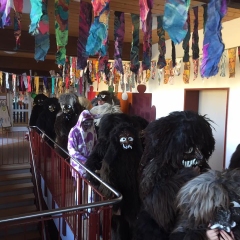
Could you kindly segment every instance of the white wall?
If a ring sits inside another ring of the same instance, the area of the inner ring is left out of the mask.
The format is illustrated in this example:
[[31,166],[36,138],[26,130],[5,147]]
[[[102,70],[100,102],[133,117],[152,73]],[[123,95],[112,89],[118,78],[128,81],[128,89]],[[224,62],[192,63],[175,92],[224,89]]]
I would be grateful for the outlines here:
[[[226,71],[226,77],[220,77],[219,74],[208,79],[202,79],[200,76],[200,71],[198,77],[194,82],[193,79],[192,65],[191,68],[191,76],[189,84],[184,84],[182,78],[182,74],[179,76],[175,76],[173,85],[161,83],[159,86],[156,73],[156,79],[147,82],[147,92],[151,92],[153,95],[153,102],[152,104],[156,106],[156,110],[157,118],[165,116],[172,111],[179,111],[183,110],[184,100],[184,89],[189,88],[230,88],[229,100],[227,132],[226,147],[226,166],[228,166],[230,158],[236,147],[240,142],[240,112],[238,108],[240,101],[240,68],[238,59],[237,57],[236,66],[236,74],[235,78],[228,78],[228,65]],[[227,22],[223,23],[223,27],[222,34],[226,49],[234,47],[240,46],[239,35],[240,18]],[[157,60],[159,52],[157,44],[154,44],[152,51],[153,55],[152,59]],[[176,46],[176,57],[183,57],[182,43]],[[167,50],[166,55],[166,59],[171,57],[171,43],[169,39],[166,43]],[[203,31],[199,30],[199,41],[200,49],[202,49],[203,37]],[[102,81],[99,86],[99,91],[108,89],[107,87]],[[97,91],[96,85],[94,85],[94,91]],[[191,41],[190,43],[190,50],[191,48]],[[181,73],[183,72],[183,67]]]

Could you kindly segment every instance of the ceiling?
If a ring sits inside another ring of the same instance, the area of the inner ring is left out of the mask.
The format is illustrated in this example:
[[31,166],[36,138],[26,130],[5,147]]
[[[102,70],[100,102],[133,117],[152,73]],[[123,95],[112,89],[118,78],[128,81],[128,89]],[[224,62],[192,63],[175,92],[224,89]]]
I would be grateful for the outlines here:
[[[4,44],[0,39],[0,66],[2,65],[1,63],[2,55],[6,58],[22,58],[29,59],[30,61],[34,61],[34,43],[30,44],[33,38],[28,32],[29,27],[30,23],[30,18],[29,14],[24,13],[22,16],[21,27],[22,25],[22,38],[24,38],[24,41],[22,41],[22,46],[19,52],[15,54],[9,54],[4,51],[13,51],[14,46],[13,25],[5,28],[4,30],[0,29],[1,39],[3,35],[7,39]],[[121,11],[125,13],[125,34],[124,41],[125,43],[123,47],[123,51],[129,51],[132,38],[132,33],[131,35],[132,28],[130,14],[131,13],[139,14],[139,0],[110,0],[110,6],[109,35],[110,45],[113,44],[114,36],[114,11]],[[70,0],[69,11],[69,44],[74,46],[68,46],[67,50],[67,54],[76,55],[76,47],[75,43],[78,36],[79,2]],[[240,4],[233,2],[238,0],[233,0],[229,6],[227,15],[224,17],[223,22],[228,21],[240,17]],[[49,0],[48,5],[48,11],[50,27],[50,34],[52,35],[52,39],[54,39],[55,32],[54,23],[54,0]],[[198,1],[192,0],[191,3],[191,8],[195,6],[199,6],[199,29],[203,29],[203,9],[201,6],[209,1],[207,0]],[[163,15],[164,9],[165,0],[154,0],[154,5],[152,11],[154,18],[158,15]],[[55,57],[55,51],[56,47],[54,47],[49,53],[46,58],[46,59],[50,61],[54,61]],[[153,44],[158,42],[157,30],[153,28],[152,42]],[[190,11],[191,27],[192,29],[194,19],[193,12],[194,11]],[[142,42],[143,36],[140,30],[140,42]],[[13,19],[13,9],[11,12],[11,19]],[[23,0],[29,4],[30,4],[30,0]],[[68,54],[68,50],[70,47],[75,48],[70,51],[70,49]],[[168,39],[167,33],[165,38]],[[90,0],[86,0],[84,1],[90,2]],[[156,24],[156,18],[154,22]]]

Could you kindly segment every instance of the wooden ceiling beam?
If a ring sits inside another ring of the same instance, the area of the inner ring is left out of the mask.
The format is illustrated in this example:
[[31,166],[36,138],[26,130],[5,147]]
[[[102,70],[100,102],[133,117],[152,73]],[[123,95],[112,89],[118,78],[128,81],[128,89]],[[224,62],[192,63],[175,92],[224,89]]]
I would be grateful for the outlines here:
[[[240,5],[239,0],[231,0],[227,1],[227,4],[228,8],[239,9],[240,9]],[[209,0],[200,0],[198,1],[194,1],[197,2],[204,4],[207,4],[211,1]]]
[[[0,50],[3,51],[14,51],[15,43],[15,39],[13,34],[13,30],[7,29],[0,29],[0,36],[2,36],[0,42]],[[35,49],[35,42],[34,37],[30,35],[27,31],[22,31],[21,38],[21,46],[19,50],[19,52],[31,53],[34,53]],[[68,40],[67,51],[67,55],[70,56],[77,56],[77,37],[69,36]],[[125,42],[123,48],[123,50],[122,59],[126,61],[130,60],[130,56],[131,44],[130,42]],[[55,55],[57,47],[56,46],[56,41],[55,37],[52,33],[50,36],[50,48],[48,52],[48,55]],[[114,43],[113,41],[109,41],[109,58],[113,60],[114,52]],[[142,44],[140,44],[140,59],[142,59],[142,48],[143,50]]]
[[[0,42],[0,66],[0,70],[7,71],[11,72],[14,68],[18,74],[18,72],[32,70],[37,72],[41,72],[45,71],[47,75],[49,70],[58,70],[57,66],[55,63],[56,41],[54,35],[50,35],[50,48],[48,52],[47,59],[37,62],[34,58],[35,44],[34,37],[30,35],[27,31],[22,31],[21,40],[21,47],[18,52],[19,54],[13,54],[8,56],[5,52],[13,52],[15,45],[15,39],[13,34],[13,30],[9,29],[0,29],[0,36],[2,36]],[[68,56],[76,56],[77,52],[77,37],[69,36],[67,48],[67,52]],[[126,42],[123,47],[123,51],[122,60],[129,61],[130,57],[131,43]],[[114,42],[110,40],[109,47],[109,58],[113,60],[114,52]],[[140,43],[140,53],[139,55],[141,61],[142,59],[142,53],[143,47]],[[1,53],[4,53],[4,57]],[[16,56],[20,54],[21,56]]]

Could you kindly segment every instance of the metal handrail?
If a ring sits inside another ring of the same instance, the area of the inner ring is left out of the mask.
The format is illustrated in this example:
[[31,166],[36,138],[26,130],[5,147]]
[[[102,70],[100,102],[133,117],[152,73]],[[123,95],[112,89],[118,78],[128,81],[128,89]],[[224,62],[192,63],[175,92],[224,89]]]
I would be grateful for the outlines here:
[[[50,210],[46,210],[42,211],[34,212],[30,214],[23,214],[17,215],[10,217],[0,218],[0,223],[13,222],[13,221],[29,219],[39,217],[54,215],[61,214],[74,211],[83,210],[87,208],[102,207],[108,205],[116,204],[122,200],[122,194],[103,181],[95,174],[88,169],[81,163],[79,162],[75,159],[71,157],[71,158],[79,164],[80,164],[83,169],[84,169],[112,192],[116,197],[117,198],[106,200],[100,201],[96,203],[92,203],[84,204],[79,205],[70,207],[64,207],[56,209]],[[43,134],[65,153],[70,157],[67,151],[66,151],[55,142],[40,129],[38,127],[34,126],[30,126],[30,128],[34,128],[41,132]],[[32,161],[35,162],[33,155],[31,142],[30,145],[32,157]],[[37,189],[38,193],[36,193],[40,195],[38,187]]]

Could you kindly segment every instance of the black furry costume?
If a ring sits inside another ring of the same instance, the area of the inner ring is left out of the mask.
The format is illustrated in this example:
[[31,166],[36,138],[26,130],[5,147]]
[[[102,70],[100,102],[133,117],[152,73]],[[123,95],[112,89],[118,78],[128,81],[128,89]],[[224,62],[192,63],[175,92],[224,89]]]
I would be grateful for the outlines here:
[[[54,128],[56,135],[56,143],[62,148],[67,151],[68,135],[71,129],[71,128],[75,126],[79,117],[84,108],[80,105],[78,97],[73,93],[67,93],[65,94],[60,95],[59,100],[60,105],[62,110],[57,116],[55,121]],[[66,158],[67,156],[60,148],[56,147],[56,151],[63,157]]]
[[100,92],[99,92],[96,98],[99,100],[101,100],[112,105],[120,105],[120,100],[117,98],[113,92],[106,91],[102,91]]
[[[140,181],[139,189],[142,202],[142,210],[139,215],[136,229],[134,239],[141,240],[157,240],[168,239],[171,232],[174,226],[176,218],[176,209],[174,203],[177,193],[183,184],[195,177],[198,173],[190,165],[200,165],[200,168],[204,168],[206,162],[214,150],[215,142],[209,121],[206,117],[190,111],[182,111],[172,113],[155,121],[151,122],[145,130],[145,147],[139,170]],[[201,169],[203,172],[205,169]]]
[[[136,220],[137,215],[140,209],[140,200],[138,190],[137,172],[142,154],[142,149],[141,142],[138,136],[138,132],[131,124],[123,123],[118,125],[111,131],[110,136],[109,145],[103,160],[100,172],[100,178],[106,183],[113,187],[121,193],[123,197],[122,201],[118,204],[113,206],[112,239],[116,240],[117,239],[127,240],[132,238],[132,230]],[[104,185],[100,185],[99,189],[102,193],[102,194],[108,198],[112,198],[112,193]]]
[[225,170],[222,172],[210,170],[210,171],[200,175],[192,180],[182,187],[178,194],[176,203],[179,211],[179,218],[173,232],[170,237],[170,240],[188,240],[192,239],[197,240],[208,240],[205,232],[209,229],[209,224],[214,228],[228,232],[232,231],[236,240],[240,240],[240,170]]
[[[43,103],[44,110],[41,112],[36,123],[36,126],[42,130],[45,134],[53,140],[55,140],[56,135],[55,133],[54,126],[56,118],[57,115],[61,108],[57,98],[47,98]],[[53,142],[52,142],[47,138],[45,138],[46,141],[52,146],[53,146]]]
[[[85,164],[85,165],[90,171],[95,172],[95,173],[99,171],[102,165],[102,161],[105,155],[109,145],[110,144],[109,139],[109,135],[112,129],[116,126],[121,123],[129,123],[133,125],[137,130],[141,132],[143,130],[142,125],[145,127],[145,125],[140,123],[139,118],[143,119],[139,116],[138,121],[136,121],[136,117],[133,117],[129,115],[122,113],[114,113],[112,114],[107,114],[103,116],[100,122],[99,126],[98,135],[98,139],[97,143],[92,152],[88,158]],[[90,174],[85,175],[87,176],[88,180],[92,182],[93,184],[97,185],[100,183],[93,178],[92,178]],[[144,120],[141,121],[145,122]]]
[[232,155],[230,160],[229,169],[231,169],[240,168],[240,144],[239,144],[236,149]]
[[34,99],[33,103],[33,107],[31,113],[29,121],[29,126],[36,126],[36,123],[38,118],[40,114],[44,109],[43,105],[44,99],[45,101],[48,97],[46,95],[42,94],[38,94]]

